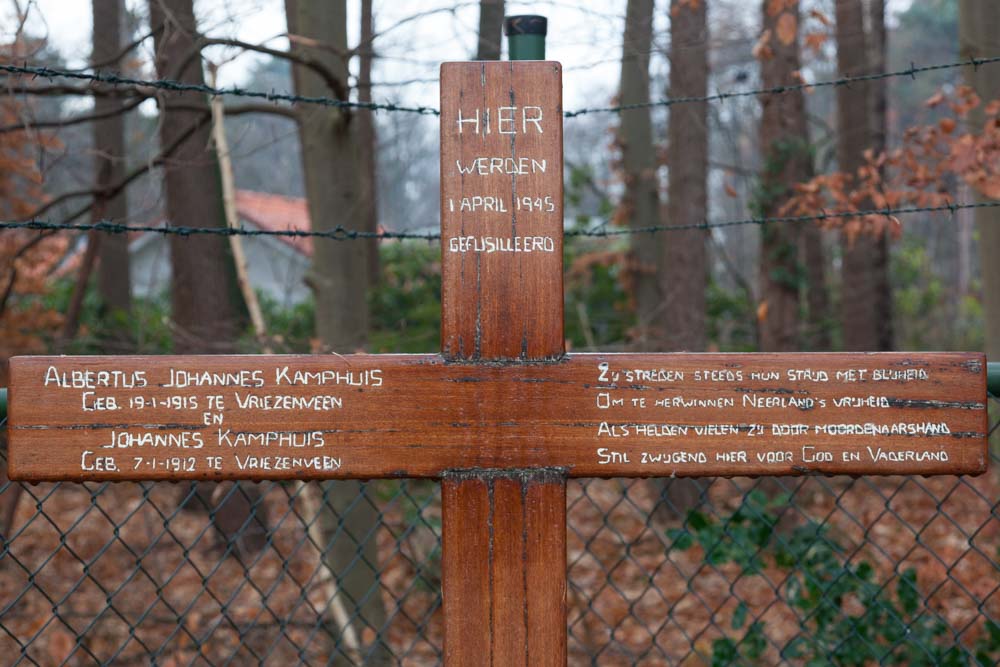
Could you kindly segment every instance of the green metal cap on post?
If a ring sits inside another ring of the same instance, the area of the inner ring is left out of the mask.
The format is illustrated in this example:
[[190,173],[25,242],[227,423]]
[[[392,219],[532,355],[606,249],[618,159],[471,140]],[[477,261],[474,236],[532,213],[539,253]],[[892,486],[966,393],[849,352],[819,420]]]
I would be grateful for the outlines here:
[[1000,362],[991,362],[987,364],[987,389],[990,394],[994,396],[1000,397]]
[[532,15],[507,16],[504,22],[504,31],[508,38],[508,54],[510,60],[545,60],[545,42],[547,31],[547,20],[544,16]]

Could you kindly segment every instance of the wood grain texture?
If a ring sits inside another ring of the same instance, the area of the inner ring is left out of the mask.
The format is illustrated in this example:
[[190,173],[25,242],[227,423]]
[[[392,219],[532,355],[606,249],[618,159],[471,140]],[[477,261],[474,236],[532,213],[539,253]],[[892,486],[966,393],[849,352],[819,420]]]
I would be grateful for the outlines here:
[[483,479],[454,479],[442,481],[442,593],[445,622],[445,664],[450,667],[483,664],[482,659],[490,655],[493,636],[492,612],[491,531],[490,481]]
[[[288,479],[438,477],[447,470],[555,467],[574,477],[614,477],[827,474],[942,474],[982,472],[987,467],[985,361],[981,354],[953,353],[821,354],[579,354],[551,363],[459,364],[431,355],[117,357],[21,357],[12,359],[9,414],[10,478],[23,480],[238,479]],[[210,382],[204,386],[172,387],[176,380]],[[102,384],[141,384],[145,387],[107,387]]]
[[564,480],[539,480],[538,483],[529,483],[524,493],[525,516],[524,573],[527,591],[526,610],[527,627],[526,666],[531,667],[561,667],[566,665],[567,655],[566,607],[567,585],[566,576],[559,576],[567,572],[566,485]]
[[443,523],[443,550],[442,571],[445,626],[445,662],[449,667],[491,665],[532,667],[566,665],[566,581],[566,506],[565,479],[559,471],[538,470],[521,472],[463,473],[446,476],[442,482]]
[[443,63],[441,71],[442,350],[445,358],[471,360],[533,360],[559,357],[564,352],[562,266],[563,188],[561,66],[554,62],[473,62]]

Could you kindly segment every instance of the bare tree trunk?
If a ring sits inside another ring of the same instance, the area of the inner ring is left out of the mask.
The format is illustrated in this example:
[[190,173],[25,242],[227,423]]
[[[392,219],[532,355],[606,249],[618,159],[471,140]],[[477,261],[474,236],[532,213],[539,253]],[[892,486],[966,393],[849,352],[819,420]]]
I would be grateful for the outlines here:
[[[813,171],[811,146],[806,122],[804,93],[794,88],[782,94],[768,95],[762,98],[762,115],[760,129],[760,144],[764,157],[757,204],[761,217],[776,217],[789,197],[794,194],[793,186],[811,178]],[[760,256],[761,307],[759,311],[760,345],[761,351],[794,351],[800,347],[800,293],[805,277],[804,265],[800,259],[800,247],[804,245],[803,230],[795,224],[766,223],[762,228]],[[794,84],[794,77],[801,67],[798,38],[788,41],[779,37],[778,22],[799,25],[799,4],[777,5],[766,0],[762,4],[764,32],[770,34],[768,55],[760,61],[763,88],[774,88]]]
[[[708,277],[706,231],[699,229],[659,233],[657,281],[662,300],[661,310],[653,325],[663,334],[662,343],[666,351],[703,351],[707,343],[706,322],[706,292]],[[669,197],[667,205],[667,225],[701,224],[707,217],[708,130],[707,125],[707,102],[679,104],[671,108],[668,133]],[[707,49],[708,39],[706,3],[671,0],[670,98],[705,96],[707,91],[708,67]],[[665,481],[655,515],[660,520],[682,519],[698,502],[711,480],[683,478]]]
[[805,267],[806,287],[806,303],[807,311],[805,343],[811,351],[825,351],[831,348],[831,329],[834,325],[835,321],[830,312],[830,300],[827,282],[827,259],[823,239],[823,231],[818,225],[807,225],[802,230],[802,256]]
[[[984,313],[984,349],[989,360],[1000,361],[1000,263],[996,260],[1000,252],[1000,209],[992,208],[975,209],[975,218],[979,241]],[[960,21],[959,25],[960,55],[962,59],[987,57],[1000,53],[1000,7],[991,0],[960,0]],[[1000,81],[995,72],[986,67],[968,67],[965,71],[966,82],[974,88],[984,103],[972,111],[969,116],[970,130],[979,133],[982,129],[984,120],[982,108],[988,102],[1000,98]],[[988,201],[986,197],[977,192],[976,201]]]
[[[242,324],[237,302],[238,292],[228,243],[223,236],[203,235],[192,237],[172,235],[170,239],[172,278],[171,303],[175,330],[174,351],[180,353],[219,353],[233,350]],[[165,172],[166,207],[169,224],[180,226],[225,227],[219,171],[212,145],[209,106],[203,94],[169,94],[160,96],[160,142],[166,146],[195,125],[199,126],[174,152]],[[157,76],[196,85],[205,84],[201,58],[190,56],[196,51],[197,29],[191,0],[149,0],[150,18],[155,40]]]
[[[884,320],[892,317],[886,310],[889,295],[882,293],[888,282],[881,274],[886,268],[879,240],[868,234],[861,234],[851,243],[845,234],[842,241],[843,253],[841,280],[841,326],[845,350],[857,351],[887,349],[883,338]],[[856,176],[858,168],[864,164],[864,150],[870,146],[872,134],[870,97],[872,89],[869,83],[859,82],[837,88],[838,126],[837,157],[840,171]],[[843,77],[861,75],[870,71],[866,62],[868,52],[862,0],[835,0],[838,74]]]
[[[386,620],[375,535],[379,514],[373,498],[366,498],[364,484],[352,481],[332,481],[321,484],[323,498],[317,519],[323,542],[323,561],[340,601],[346,604],[352,627],[330,629],[339,634],[342,663],[355,664],[350,656],[354,648],[347,644],[348,637],[371,638],[360,649],[367,665],[389,664],[392,658],[384,632]],[[309,211],[313,229],[357,228],[364,211],[358,143],[357,114],[334,108],[299,107],[298,123]],[[327,350],[350,353],[365,345],[368,323],[366,293],[369,254],[350,242],[316,239],[310,281],[315,295],[317,336]],[[348,89],[347,59],[334,54],[347,51],[347,23],[346,0],[285,0],[289,31],[309,39],[293,43],[293,50],[321,62]],[[335,94],[319,76],[304,67],[293,67],[296,92],[301,95],[324,96]],[[306,46],[314,42],[332,46],[332,50]]]
[[[892,350],[894,345],[893,308],[892,300],[890,238],[887,230],[874,239],[875,243],[874,252],[875,258],[874,271],[876,307],[882,315],[878,319],[878,350]],[[885,0],[868,0],[870,46],[871,50],[870,69],[872,73],[887,71],[888,46],[885,19]],[[876,155],[885,150],[887,145],[887,82],[883,79],[872,81],[870,85],[871,105],[871,135],[870,146]]]
[[[377,139],[374,114],[369,112],[357,113],[361,168],[361,229],[372,232],[378,232],[377,183]],[[374,23],[372,7],[373,0],[361,0],[361,20],[358,79],[358,98],[360,102],[372,102],[372,65],[374,57]],[[368,248],[369,287],[375,287],[380,281],[379,241],[373,238],[365,242]]]
[[826,351],[832,348],[832,337],[831,332],[836,323],[836,317],[831,311],[830,294],[827,279],[827,253],[824,247],[824,232],[818,225],[810,224],[803,227],[801,242],[801,256],[805,267],[806,289],[805,305],[807,310],[805,335],[803,341],[808,348],[814,351]]
[[[663,296],[663,309],[655,324],[663,333],[666,350],[701,351],[706,346],[706,290],[708,275],[706,234],[703,229],[668,232],[660,236],[659,290]],[[669,172],[667,214],[667,225],[699,224],[707,219],[707,102],[695,102],[672,107],[668,132],[668,156]],[[706,3],[671,0],[670,98],[698,97],[706,95],[708,77]]]
[[[175,353],[215,353],[233,351],[243,322],[232,257],[226,237],[210,235],[188,237],[170,236],[172,280],[171,298]],[[172,154],[170,163],[164,168],[167,218],[171,226],[225,227],[219,169],[211,138],[211,117],[207,100],[202,94],[171,94],[160,96],[160,141],[165,147],[196,127]],[[197,483],[194,494],[182,496],[184,509],[212,513],[214,525],[225,542],[223,546],[236,555],[255,551],[263,546],[267,515],[259,487],[251,483],[205,483]],[[157,76],[196,85],[205,83],[201,57],[196,57],[197,27],[192,0],[149,0],[150,20],[154,33]]]
[[[344,109],[306,105],[298,108],[298,121],[307,199],[312,229],[329,232],[339,226],[357,230],[363,213],[356,115]],[[368,273],[368,255],[349,242],[316,238],[314,242],[314,254],[308,279],[315,298],[317,335],[325,349],[341,352],[353,352],[364,347],[367,338],[368,314],[365,290]],[[346,59],[333,52],[347,52],[346,0],[286,0],[290,30],[306,39],[293,42],[292,51],[319,62],[340,80],[342,89],[347,90],[348,72]],[[301,96],[329,96],[334,94],[322,78],[307,68],[295,66],[293,70],[296,91]],[[333,48],[329,49],[305,44],[324,44]]]
[[[110,234],[101,239],[98,252],[97,285],[105,321],[118,323],[112,336],[123,341],[127,338],[127,315],[130,310],[130,267],[127,236],[122,234]],[[125,174],[125,145],[124,112],[120,112],[125,104],[124,98],[109,96],[94,96],[94,114],[108,116],[93,122],[93,140],[95,160],[94,170],[97,190],[122,180]],[[93,30],[92,62],[99,63],[106,68],[114,68],[120,65],[114,60],[122,47],[122,28],[124,20],[124,0],[92,0]],[[128,215],[126,192],[122,191],[115,196],[105,197],[99,196],[95,207],[101,209],[104,217],[115,222],[125,222]]]
[[480,0],[480,12],[478,42],[476,60],[499,60],[501,51],[502,37],[502,29],[505,9],[504,0]]
[[[655,226],[660,223],[660,201],[656,173],[657,165],[650,110],[646,107],[628,111],[620,115],[619,141],[621,146],[625,188],[622,205],[625,209],[630,226],[635,229]],[[648,103],[650,98],[649,64],[652,47],[654,0],[629,0],[627,5],[622,59],[620,103],[624,105]],[[649,329],[663,305],[657,288],[656,269],[658,255],[657,246],[648,234],[638,234],[631,237],[629,270],[634,274],[636,309],[638,327],[633,347],[638,350],[652,350],[663,340],[663,331],[657,335]]]

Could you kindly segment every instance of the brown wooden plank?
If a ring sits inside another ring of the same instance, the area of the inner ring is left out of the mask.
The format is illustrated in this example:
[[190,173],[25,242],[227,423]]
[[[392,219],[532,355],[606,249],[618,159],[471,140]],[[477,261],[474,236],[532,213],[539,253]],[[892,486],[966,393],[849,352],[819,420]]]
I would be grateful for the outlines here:
[[566,559],[566,502],[564,477],[557,471],[535,470],[531,471],[474,471],[448,474],[442,481],[444,540],[442,570],[445,629],[445,662],[449,667],[487,664],[530,667],[566,665],[565,583]]
[[488,480],[454,477],[442,479],[442,590],[445,624],[444,662],[450,667],[481,665],[485,656],[490,656],[492,640],[491,509],[491,495]]
[[561,68],[557,62],[469,62],[443,63],[441,71],[442,352],[448,358],[478,360],[514,359],[531,360],[558,357],[564,352],[562,269],[563,190]]
[[[527,541],[525,521],[524,489],[520,479],[511,476],[489,477],[491,517],[489,528],[491,548],[491,619],[493,623],[491,653],[493,665],[525,665],[528,621],[527,592],[527,562],[525,556]],[[565,525],[557,527],[560,533],[565,533]],[[565,635],[565,625],[561,628]]]
[[531,620],[527,627],[526,665],[530,667],[562,667],[566,665],[567,655],[566,602],[567,586],[566,577],[559,574],[567,572],[566,525],[566,481],[544,473],[538,473],[526,482],[524,523],[526,539],[525,552],[526,569],[525,576],[527,596],[527,618]]
[[[450,469],[558,467],[575,477],[773,475],[809,472],[861,474],[938,474],[983,472],[987,464],[985,366],[983,355],[966,353],[836,354],[594,354],[570,355],[559,362],[503,365],[449,363],[434,355],[127,357],[22,357],[11,360],[9,420],[11,478],[24,480],[237,479],[436,477]],[[171,386],[171,380],[193,380],[263,386]],[[211,396],[222,396],[224,410],[210,406]],[[289,410],[290,401],[314,401]]]

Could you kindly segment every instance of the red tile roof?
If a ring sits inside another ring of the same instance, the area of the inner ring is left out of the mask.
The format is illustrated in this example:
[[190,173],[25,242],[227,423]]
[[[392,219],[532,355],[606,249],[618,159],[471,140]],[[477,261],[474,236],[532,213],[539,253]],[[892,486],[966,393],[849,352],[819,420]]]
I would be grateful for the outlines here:
[[[290,230],[307,232],[310,228],[310,221],[306,199],[245,190],[238,190],[236,194],[236,205],[239,219],[252,224],[263,230],[280,232]],[[277,236],[280,240],[306,256],[312,256],[312,239],[307,237]]]

